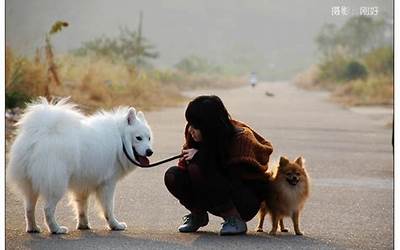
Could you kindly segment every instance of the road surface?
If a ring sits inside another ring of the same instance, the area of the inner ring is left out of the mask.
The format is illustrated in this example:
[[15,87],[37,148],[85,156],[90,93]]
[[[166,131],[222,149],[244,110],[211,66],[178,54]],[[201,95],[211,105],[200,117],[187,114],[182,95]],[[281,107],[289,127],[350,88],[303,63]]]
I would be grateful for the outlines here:
[[[265,233],[256,233],[254,229],[257,222],[257,217],[248,223],[249,233],[245,236],[222,237],[218,235],[222,220],[211,215],[209,224],[197,233],[185,234],[176,232],[182,218],[187,212],[168,192],[163,183],[164,172],[172,164],[165,164],[153,169],[137,169],[118,185],[116,197],[116,213],[118,220],[128,223],[128,230],[121,232],[111,232],[106,229],[104,220],[99,217],[92,198],[89,208],[92,231],[77,231],[72,210],[65,197],[58,206],[57,215],[60,224],[69,227],[70,235],[51,235],[46,230],[40,234],[28,234],[24,232],[25,226],[21,199],[12,194],[7,187],[6,200],[6,249],[227,249],[393,249],[393,164],[391,138],[391,127],[386,127],[391,117],[390,111],[378,112],[361,112],[344,108],[329,101],[327,93],[300,90],[286,82],[259,84],[255,89],[248,86],[230,90],[200,91],[188,93],[193,96],[200,94],[217,94],[222,98],[233,117],[247,123],[273,143],[274,147],[272,161],[277,161],[280,155],[285,155],[293,159],[302,154],[305,158],[309,173],[312,179],[312,191],[311,196],[305,207],[301,223],[305,236],[294,236],[290,219],[286,223],[291,232],[272,237]],[[155,138],[155,151],[152,162],[178,153],[183,142],[184,114],[185,105],[145,114],[152,128]],[[44,229],[42,204],[40,200],[36,216],[40,226]],[[270,228],[269,218],[264,226]],[[275,96],[266,95],[267,91]]]

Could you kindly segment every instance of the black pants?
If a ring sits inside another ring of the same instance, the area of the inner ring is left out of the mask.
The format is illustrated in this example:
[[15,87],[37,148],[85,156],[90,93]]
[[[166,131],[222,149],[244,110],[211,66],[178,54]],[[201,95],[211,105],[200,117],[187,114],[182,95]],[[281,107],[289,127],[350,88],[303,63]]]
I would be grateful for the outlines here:
[[233,174],[227,173],[223,173],[215,169],[206,168],[196,163],[191,163],[185,168],[175,166],[168,169],[165,174],[164,180],[166,186],[170,193],[178,199],[182,205],[191,211],[206,211],[220,217],[223,212],[236,207],[243,220],[248,221],[252,219],[257,213],[260,207],[261,199],[260,199],[262,191],[257,183],[241,181],[238,177]]

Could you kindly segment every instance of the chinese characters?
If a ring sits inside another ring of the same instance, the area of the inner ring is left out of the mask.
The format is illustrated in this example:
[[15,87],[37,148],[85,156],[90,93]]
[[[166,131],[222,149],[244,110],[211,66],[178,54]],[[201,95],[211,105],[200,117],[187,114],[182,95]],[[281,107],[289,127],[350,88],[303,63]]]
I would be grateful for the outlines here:
[[333,6],[331,9],[331,15],[334,16],[346,16],[353,15],[370,16],[374,16],[378,15],[379,11],[379,10],[378,6],[370,6],[372,7],[367,6],[363,6],[358,9],[358,11],[347,6]]

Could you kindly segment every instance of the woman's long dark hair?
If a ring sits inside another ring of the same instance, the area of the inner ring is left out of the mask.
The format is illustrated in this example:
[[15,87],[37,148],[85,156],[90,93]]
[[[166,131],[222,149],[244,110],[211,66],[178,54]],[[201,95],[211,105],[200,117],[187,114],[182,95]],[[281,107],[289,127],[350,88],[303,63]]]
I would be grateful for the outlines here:
[[[235,128],[232,123],[230,115],[219,97],[214,95],[203,95],[196,98],[189,103],[185,113],[186,119],[189,125],[196,129],[200,130],[202,136],[202,140],[200,144],[196,145],[200,148],[202,157],[206,164],[218,167],[224,167],[228,154],[228,149],[235,131]],[[187,142],[197,144],[192,141],[191,138],[187,138]]]

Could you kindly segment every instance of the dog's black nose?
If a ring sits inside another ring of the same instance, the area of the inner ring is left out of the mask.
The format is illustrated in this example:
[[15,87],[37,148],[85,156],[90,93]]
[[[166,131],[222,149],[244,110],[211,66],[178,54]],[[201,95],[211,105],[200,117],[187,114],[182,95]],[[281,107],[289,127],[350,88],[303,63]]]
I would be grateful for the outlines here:
[[154,152],[150,149],[147,149],[146,152],[146,156],[151,156],[153,153]]

